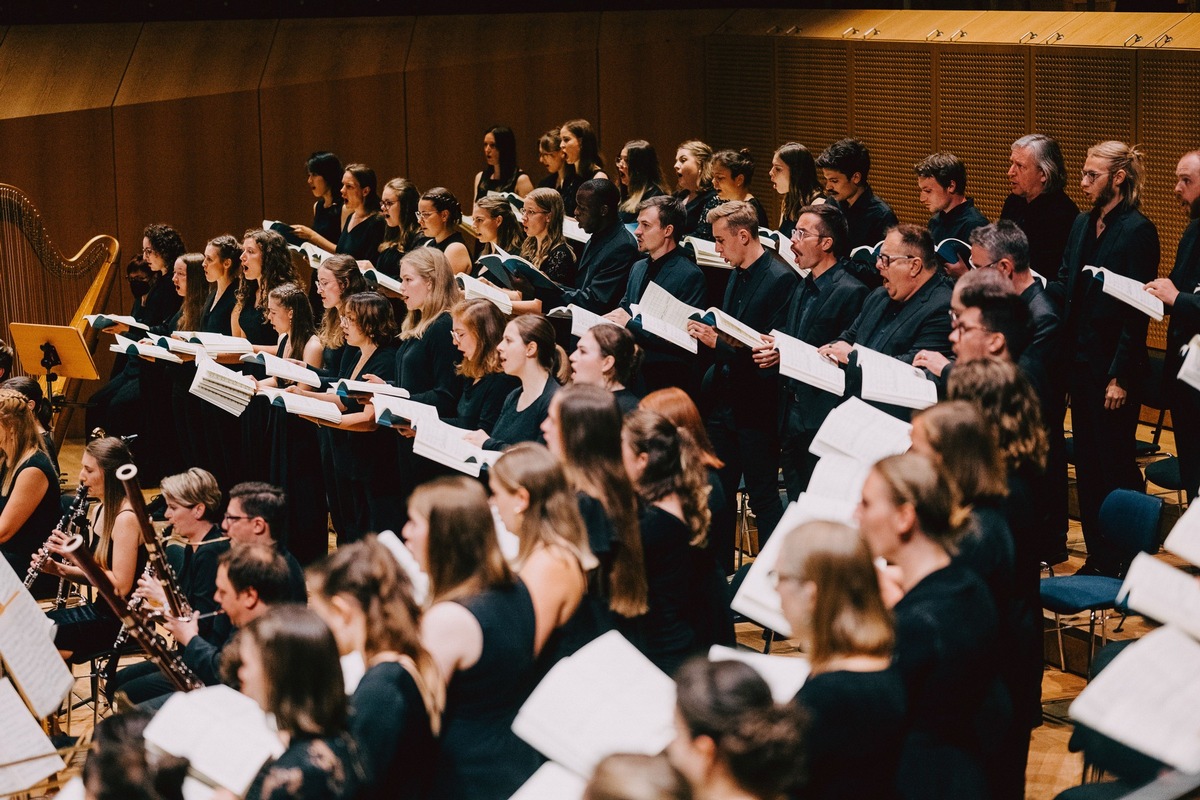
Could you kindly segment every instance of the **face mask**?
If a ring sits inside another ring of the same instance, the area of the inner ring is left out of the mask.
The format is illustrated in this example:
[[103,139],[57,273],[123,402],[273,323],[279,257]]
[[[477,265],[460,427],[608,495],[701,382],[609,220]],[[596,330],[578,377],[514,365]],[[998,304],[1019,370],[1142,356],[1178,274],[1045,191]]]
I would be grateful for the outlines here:
[[136,298],[141,298],[148,294],[151,285],[145,281],[129,281],[129,287],[132,295]]

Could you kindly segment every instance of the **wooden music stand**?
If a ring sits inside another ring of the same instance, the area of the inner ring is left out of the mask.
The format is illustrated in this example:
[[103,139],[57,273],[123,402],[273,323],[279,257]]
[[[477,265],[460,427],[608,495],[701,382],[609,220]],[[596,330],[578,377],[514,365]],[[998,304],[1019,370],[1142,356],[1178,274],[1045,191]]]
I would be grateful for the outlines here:
[[52,406],[56,411],[63,406],[63,397],[54,395],[53,382],[58,378],[70,378],[86,380],[97,380],[99,376],[90,352],[79,330],[70,326],[32,324],[14,322],[9,325],[16,352],[24,369],[33,373],[32,365],[39,364],[45,374],[47,386],[47,395],[51,400]]

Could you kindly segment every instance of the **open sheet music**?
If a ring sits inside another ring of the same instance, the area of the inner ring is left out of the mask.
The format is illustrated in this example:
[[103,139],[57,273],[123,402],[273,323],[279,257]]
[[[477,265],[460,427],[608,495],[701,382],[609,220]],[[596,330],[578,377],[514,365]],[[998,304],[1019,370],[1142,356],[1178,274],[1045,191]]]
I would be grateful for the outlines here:
[[319,388],[321,383],[319,376],[312,370],[266,352],[243,354],[239,361],[257,364],[263,366],[268,376],[277,377],[314,388]]
[[27,789],[66,767],[42,728],[26,708],[9,678],[2,678],[0,682],[0,728],[0,766],[0,779],[0,795],[9,796]]
[[1117,600],[1125,602],[1132,610],[1160,622],[1174,625],[1200,640],[1200,582],[1187,573],[1145,553],[1139,553],[1133,560],[1121,587]]
[[438,412],[435,406],[415,401],[402,397],[378,394],[372,400],[376,422],[382,425],[415,427],[421,422],[426,420],[439,421]]
[[513,731],[545,756],[581,776],[590,776],[597,763],[611,753],[659,754],[674,737],[675,684],[619,633],[614,631],[601,636],[553,666],[522,707],[513,723]]
[[563,234],[566,239],[586,244],[591,239],[591,234],[584,231],[575,218],[567,216],[563,220]]
[[312,269],[315,270],[327,259],[335,254],[321,248],[310,242],[305,242],[299,246],[289,245],[289,249],[301,253],[309,263]]
[[342,411],[335,403],[306,396],[274,388],[267,387],[258,390],[257,394],[268,398],[273,406],[284,409],[288,413],[317,419],[336,424],[340,423],[342,418]]
[[779,369],[780,374],[840,397],[845,394],[845,374],[838,364],[819,354],[817,347],[777,330],[772,330],[770,335],[774,338],[776,348],[780,355]]
[[702,314],[700,310],[681,301],[656,283],[649,282],[637,305],[636,311],[644,330],[693,354],[698,352],[697,341],[687,333],[687,323],[692,316]]
[[3,662],[5,673],[12,679],[30,711],[35,717],[42,719],[56,712],[74,684],[74,678],[53,643],[51,624],[23,583],[5,559],[0,559],[0,658]]
[[1163,543],[1165,549],[1185,559],[1192,564],[1200,567],[1200,511],[1196,505],[1189,505],[1187,511],[1178,519]]
[[132,357],[159,359],[174,363],[183,363],[183,359],[167,348],[145,342],[136,342],[118,334],[115,337],[115,343],[109,346],[109,350],[116,353],[122,353]]
[[359,262],[359,269],[363,276],[369,283],[382,288],[396,295],[401,295],[401,285],[398,280],[387,275],[376,269],[368,262]]
[[858,501],[836,500],[806,492],[788,506],[771,536],[756,558],[731,604],[731,609],[785,636],[793,635],[790,626],[783,614],[779,597],[768,574],[774,569],[787,534],[803,523],[815,520],[825,520],[853,524],[853,514]]
[[1184,348],[1184,358],[1176,378],[1200,392],[1200,334],[1194,336]]
[[852,347],[857,356],[857,363],[862,375],[862,398],[866,400],[917,409],[924,409],[937,403],[936,384],[928,379],[921,369],[889,356],[857,344]]
[[279,757],[285,748],[257,702],[226,686],[219,685],[172,695],[146,727],[144,735],[147,747],[190,760],[189,773],[210,784],[226,788],[239,796],[244,796],[261,767],[270,759]]
[[695,314],[690,318],[715,328],[720,332],[733,339],[740,344],[750,348],[764,347],[765,343],[758,331],[720,309],[716,307],[710,307],[699,314]]
[[149,326],[137,320],[131,316],[112,314],[90,314],[83,317],[93,329],[104,330],[122,324],[135,331],[142,332],[149,332]]
[[803,278],[808,276],[810,271],[800,268],[791,248],[791,239],[777,230],[759,227],[759,240],[766,246],[778,254],[781,259],[799,275]]
[[1200,773],[1200,661],[1200,643],[1178,628],[1168,626],[1153,631],[1127,647],[1092,680],[1070,707],[1071,718],[1125,745],[1187,773]]
[[552,318],[571,319],[571,335],[577,337],[581,336],[593,327],[600,325],[614,325],[617,324],[587,309],[575,304],[570,304],[564,307],[558,307],[550,310],[546,316]]
[[807,658],[783,657],[717,645],[713,645],[708,654],[709,661],[718,661],[733,660],[745,663],[755,669],[770,687],[773,698],[777,703],[783,704],[791,702],[809,675],[811,667]]
[[239,355],[254,352],[253,344],[243,337],[200,331],[179,331],[167,340],[167,346],[174,351],[183,352],[195,355],[202,351],[211,356],[226,354],[234,354]]
[[298,237],[291,226],[278,220],[270,220],[264,219],[262,222],[262,230],[273,231],[281,235],[285,240],[287,244],[298,250],[305,243],[299,236]]
[[378,396],[387,396],[403,398],[408,398],[409,394],[406,389],[385,383],[375,383],[367,381],[344,379],[337,381],[333,389],[339,397],[349,397],[353,395],[359,395],[368,394]]
[[806,491],[817,496],[857,503],[860,499],[862,488],[873,464],[839,453],[831,453],[819,459],[810,478]]
[[716,253],[716,246],[714,242],[693,236],[685,236],[680,245],[691,252],[694,260],[698,266],[732,270],[733,266]]
[[503,454],[499,451],[484,450],[466,441],[463,437],[467,431],[444,422],[435,417],[420,420],[416,425],[416,434],[413,444],[413,453],[449,467],[473,477],[478,477],[484,463],[491,464]]
[[258,389],[254,380],[225,367],[208,358],[202,357],[196,359],[196,373],[189,388],[189,392],[234,416],[241,416]]
[[588,784],[584,778],[551,761],[543,764],[509,800],[581,800]]
[[514,312],[511,298],[501,290],[467,274],[459,274],[454,277],[462,288],[466,299],[485,299],[497,306],[503,314],[510,315]]
[[415,557],[395,532],[386,530],[377,535],[378,542],[386,547],[396,559],[411,581],[413,588],[413,597],[419,605],[423,605],[428,595],[430,581],[428,575],[423,572]]
[[1163,321],[1165,309],[1162,301],[1145,290],[1145,284],[1107,269],[1088,265],[1083,267],[1083,271],[1092,273],[1101,281],[1103,292],[1159,321]]
[[911,447],[911,425],[875,408],[855,397],[851,397],[832,411],[821,426],[810,448],[810,452],[820,457],[840,453],[870,464],[889,456],[904,453]]

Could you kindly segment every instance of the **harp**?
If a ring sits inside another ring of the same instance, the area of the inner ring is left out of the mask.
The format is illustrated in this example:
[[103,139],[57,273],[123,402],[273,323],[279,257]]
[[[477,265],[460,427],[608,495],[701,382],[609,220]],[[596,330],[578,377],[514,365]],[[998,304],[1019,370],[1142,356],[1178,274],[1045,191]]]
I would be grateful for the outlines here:
[[[0,267],[6,279],[0,284],[0,334],[7,340],[9,322],[19,322],[73,326],[82,332],[90,350],[96,353],[98,333],[89,327],[83,317],[103,308],[108,299],[115,276],[114,266],[120,247],[114,236],[100,235],[91,238],[72,258],[65,257],[47,232],[42,215],[27,196],[18,188],[0,182]],[[62,393],[55,399],[54,439],[61,446],[82,381],[68,379],[61,381]],[[14,365],[14,370],[37,375],[37,365]]]

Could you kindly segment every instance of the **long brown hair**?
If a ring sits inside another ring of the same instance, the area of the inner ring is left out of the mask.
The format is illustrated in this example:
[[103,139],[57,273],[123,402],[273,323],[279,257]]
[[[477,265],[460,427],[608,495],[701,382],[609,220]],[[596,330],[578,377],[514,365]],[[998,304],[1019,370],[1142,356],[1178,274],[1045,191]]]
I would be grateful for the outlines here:
[[711,516],[707,500],[710,488],[704,468],[696,457],[689,458],[684,454],[688,445],[684,440],[687,434],[660,415],[644,409],[636,409],[624,418],[623,441],[637,454],[647,455],[647,463],[636,487],[643,500],[653,503],[675,494],[679,499],[686,522],[692,533],[690,544],[697,547],[706,545]]
[[421,642],[419,624],[421,611],[413,596],[413,587],[407,575],[390,552],[372,534],[363,540],[345,545],[307,568],[306,574],[310,591],[328,599],[341,595],[352,599],[362,610],[366,619],[365,656],[368,660],[381,653],[390,652],[403,656],[399,663],[411,674],[419,690],[436,734],[444,699],[444,682],[432,658]]
[[913,422],[920,420],[927,439],[946,472],[951,476],[958,488],[962,503],[973,503],[982,498],[1004,498],[1008,492],[1005,463],[997,446],[993,428],[989,426],[976,406],[963,400],[938,403],[913,415]]
[[614,395],[600,386],[567,386],[557,394],[564,467],[567,478],[573,489],[598,499],[612,524],[617,540],[609,589],[611,610],[630,619],[646,612],[648,592],[635,489],[625,470],[621,453],[621,435],[622,417]]
[[712,469],[720,469],[724,467],[724,463],[716,454],[699,411],[692,399],[685,391],[677,387],[668,387],[647,394],[639,403],[640,408],[658,413],[689,434],[701,463],[706,467]]
[[862,655],[890,658],[894,642],[893,619],[881,596],[875,567],[867,544],[857,531],[843,524],[825,521],[809,521],[790,532],[782,531],[786,538],[775,569],[780,576],[817,585],[811,619],[792,632],[804,643],[805,652],[814,668],[818,668],[835,658]]
[[503,372],[500,362],[497,347],[502,339],[506,321],[502,312],[490,301],[480,298],[458,301],[450,311],[452,320],[460,322],[477,340],[477,350],[469,359],[465,354],[456,369],[461,376],[473,379],[478,379],[490,374]]
[[291,325],[288,336],[286,357],[303,360],[305,347],[312,336],[316,334],[312,313],[312,306],[306,293],[293,283],[285,283],[271,290],[268,297],[277,301],[283,309],[291,314]]
[[416,488],[409,500],[409,514],[426,519],[428,523],[428,552],[427,563],[432,601],[436,603],[471,596],[491,588],[505,588],[513,585],[515,578],[500,550],[494,522],[485,492],[479,482],[462,477],[435,479]]
[[995,358],[974,360],[956,365],[947,384],[947,398],[953,400],[971,401],[995,427],[997,442],[1010,470],[1015,471],[1029,464],[1039,470],[1044,468],[1048,445],[1046,432],[1043,425],[1039,400],[1030,382],[1011,362]]
[[186,277],[185,291],[177,330],[194,331],[200,327],[204,312],[209,289],[203,266],[203,253],[187,253],[176,259],[184,261]]
[[326,310],[318,332],[318,336],[323,346],[332,350],[344,345],[344,335],[340,323],[340,315],[346,301],[350,296],[369,290],[366,280],[359,269],[353,255],[337,254],[325,259],[318,268],[318,272],[323,268],[328,270],[337,282],[341,291],[338,304]]
[[112,542],[112,535],[117,515],[126,499],[126,495],[123,484],[115,476],[117,468],[133,462],[129,449],[122,439],[115,437],[104,437],[93,440],[86,445],[85,452],[96,460],[103,473],[104,485],[101,500],[104,512],[103,521],[94,552],[98,563],[105,569],[111,568],[108,557]]
[[[253,300],[255,308],[265,309],[268,296],[271,290],[278,286],[296,281],[295,271],[286,242],[282,235],[275,231],[259,229],[252,229],[245,232],[242,240],[253,239],[261,251],[262,266],[261,275],[257,282],[256,294]],[[234,313],[239,313],[244,303],[249,281],[244,278],[238,283],[237,308]]]

